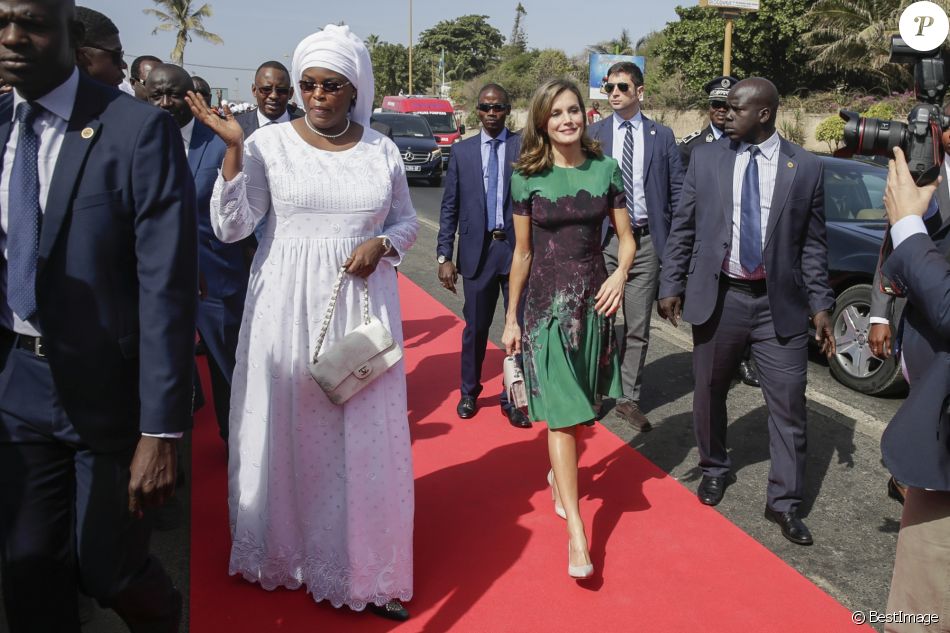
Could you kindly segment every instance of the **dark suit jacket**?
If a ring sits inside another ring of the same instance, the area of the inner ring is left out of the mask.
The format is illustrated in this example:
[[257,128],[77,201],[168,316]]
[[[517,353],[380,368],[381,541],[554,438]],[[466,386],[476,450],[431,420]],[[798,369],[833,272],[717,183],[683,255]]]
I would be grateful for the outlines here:
[[[904,300],[885,293],[881,289],[880,269],[882,263],[879,258],[878,266],[875,271],[871,292],[870,317],[876,317],[885,318],[891,321],[895,321],[895,314],[899,316],[904,304]],[[937,191],[938,207],[939,212],[926,221],[928,232],[932,237],[946,227],[950,227],[950,192],[947,187],[948,178],[950,175],[945,164],[941,168],[941,175],[943,179]]]
[[941,242],[942,253],[927,235],[919,234],[909,238],[893,251],[884,264],[884,273],[907,297],[902,345],[902,351],[910,380],[910,393],[888,426],[882,438],[882,449],[885,465],[898,480],[914,487],[950,491],[950,424],[947,407],[950,396],[950,265],[947,258],[948,239]]
[[[51,183],[41,229],[37,277],[38,322],[61,403],[82,439],[96,450],[114,450],[136,441],[140,433],[178,433],[191,427],[192,380],[197,286],[195,195],[178,127],[167,113],[81,75],[75,104]],[[11,121],[12,94],[0,97],[0,138],[8,138]]]
[[196,120],[194,126],[188,153],[188,164],[195,182],[198,219],[198,239],[199,269],[206,280],[208,296],[223,298],[245,290],[248,278],[246,258],[242,242],[226,244],[216,238],[210,221],[210,201],[214,185],[227,148],[222,140],[205,125]]
[[[669,231],[673,211],[677,208],[684,176],[680,152],[676,145],[676,141],[671,129],[650,119],[643,114],[644,162],[643,170],[644,190],[651,238],[658,256],[663,252]],[[600,141],[602,149],[607,156],[613,156],[613,137],[614,115],[612,114],[591,125],[588,132],[591,138]]]
[[[241,125],[245,139],[255,132],[259,127],[259,123],[257,113],[257,108],[250,110],[235,115],[235,120]],[[303,110],[294,106],[289,104],[287,110],[290,115],[291,120],[299,118],[303,115]]]
[[[484,187],[481,147],[481,135],[477,134],[456,144],[452,150],[444,183],[444,191],[441,208],[437,253],[452,259],[456,229],[459,235],[457,264],[459,272],[464,278],[475,278],[481,269],[485,241],[489,239],[486,221],[486,195]],[[520,155],[521,139],[520,135],[509,130],[505,144],[504,187],[504,219],[509,245],[514,246],[515,238],[511,211],[510,182],[514,164]]]
[[[809,315],[834,308],[834,296],[828,281],[827,245],[823,198],[823,166],[819,159],[799,146],[781,139],[777,173],[763,254],[770,306],[776,333],[783,338],[807,332]],[[659,298],[685,295],[683,318],[693,324],[704,324],[712,315],[718,299],[718,281],[732,238],[733,214],[733,174],[738,145],[725,137],[714,143],[695,148],[687,173],[680,205],[674,214],[669,238],[663,255]]]

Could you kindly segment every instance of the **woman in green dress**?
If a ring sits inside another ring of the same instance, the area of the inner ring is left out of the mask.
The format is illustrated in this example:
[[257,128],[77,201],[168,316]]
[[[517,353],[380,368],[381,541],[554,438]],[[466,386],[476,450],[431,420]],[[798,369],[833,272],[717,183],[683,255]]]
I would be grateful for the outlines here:
[[[615,159],[603,155],[597,142],[587,138],[585,108],[579,88],[570,81],[553,80],[540,87],[533,97],[523,135],[522,148],[511,183],[516,242],[509,280],[510,297],[503,340],[508,354],[523,352],[529,418],[546,421],[553,478],[549,475],[556,512],[567,519],[569,538],[569,576],[585,579],[593,574],[585,529],[578,511],[576,427],[596,419],[595,400],[598,395],[621,396],[619,352],[614,335],[612,317],[622,304],[626,274],[632,264],[636,248],[626,208],[620,168]],[[603,223],[609,217],[620,240],[618,271],[608,277],[601,251]],[[524,292],[524,333],[518,325],[517,311]]]

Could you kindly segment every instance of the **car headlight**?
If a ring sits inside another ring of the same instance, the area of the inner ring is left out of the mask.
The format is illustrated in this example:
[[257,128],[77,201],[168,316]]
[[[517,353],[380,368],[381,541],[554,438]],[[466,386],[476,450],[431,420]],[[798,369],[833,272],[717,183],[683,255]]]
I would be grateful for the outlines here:
[[429,160],[441,159],[442,155],[441,149],[438,149],[438,148],[431,152],[429,156]]
[[463,139],[461,137],[457,137],[453,142],[453,144],[458,143]]

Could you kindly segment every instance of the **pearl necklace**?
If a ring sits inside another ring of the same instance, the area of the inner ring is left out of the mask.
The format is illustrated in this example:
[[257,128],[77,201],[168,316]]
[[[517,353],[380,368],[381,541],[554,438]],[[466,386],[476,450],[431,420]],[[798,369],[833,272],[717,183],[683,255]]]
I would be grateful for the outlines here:
[[336,139],[343,135],[349,130],[351,121],[347,118],[345,127],[340,133],[334,134],[327,134],[320,131],[311,124],[307,115],[305,113],[304,117],[305,123],[310,130],[317,135],[327,139]]

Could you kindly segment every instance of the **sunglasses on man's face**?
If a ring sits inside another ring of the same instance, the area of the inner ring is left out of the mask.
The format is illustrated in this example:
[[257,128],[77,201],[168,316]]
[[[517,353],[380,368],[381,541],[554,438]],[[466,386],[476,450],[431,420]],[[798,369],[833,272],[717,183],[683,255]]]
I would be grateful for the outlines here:
[[710,109],[717,110],[728,110],[729,108],[728,104],[724,101],[711,101],[709,105]]
[[304,79],[299,81],[299,86],[302,93],[312,93],[316,90],[318,86],[322,88],[325,93],[336,93],[344,87],[352,83],[346,80],[326,79],[320,82]]
[[290,92],[290,87],[259,86],[255,89],[260,93],[266,96],[268,96],[273,92],[280,96],[288,96]]
[[109,54],[113,63],[117,66],[122,66],[123,62],[124,52],[122,49],[110,49],[94,45],[88,44],[83,46],[83,48],[89,48],[107,53]]
[[603,85],[604,89],[607,94],[613,93],[615,86],[622,93],[627,93],[631,89],[632,85],[625,82],[614,83],[608,82]]
[[506,112],[510,109],[510,105],[506,104],[488,103],[480,103],[477,105],[477,109],[482,112],[488,113],[489,112],[495,112],[497,113]]

